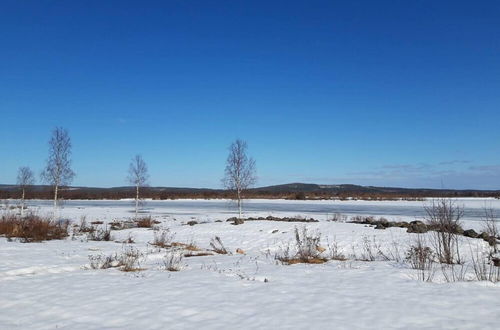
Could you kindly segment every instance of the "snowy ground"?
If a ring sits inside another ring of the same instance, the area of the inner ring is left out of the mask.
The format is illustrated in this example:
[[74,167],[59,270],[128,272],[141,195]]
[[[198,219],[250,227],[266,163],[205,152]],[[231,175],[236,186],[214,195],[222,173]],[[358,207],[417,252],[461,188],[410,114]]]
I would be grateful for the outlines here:
[[[276,262],[273,256],[292,240],[295,226],[302,228],[303,224],[265,221],[252,221],[236,227],[224,221],[232,215],[225,201],[192,201],[177,207],[174,200],[171,204],[148,202],[147,211],[173,233],[177,242],[192,243],[201,248],[207,249],[212,238],[217,235],[232,254],[184,258],[181,272],[163,271],[163,258],[167,252],[149,245],[153,240],[153,230],[145,228],[113,231],[114,240],[110,242],[87,241],[83,235],[65,240],[25,244],[0,238],[0,329],[256,329],[479,329],[497,329],[500,303],[500,284],[474,281],[445,282],[438,270],[432,283],[419,281],[415,270],[410,269],[406,263],[394,260],[386,261],[378,256],[376,261],[332,261],[319,265],[283,265]],[[323,247],[335,241],[350,259],[363,254],[364,241],[369,240],[374,250],[379,249],[388,254],[394,254],[397,246],[402,256],[416,236],[398,228],[379,230],[355,224],[328,222],[326,212],[313,212],[316,204],[333,202],[299,202],[307,207],[301,212],[291,206],[298,202],[272,201],[255,201],[249,203],[268,203],[269,209],[250,211],[246,216],[284,216],[297,215],[312,216],[323,221],[306,224],[309,232],[321,232]],[[130,202],[124,201],[117,205],[95,202],[67,203],[58,215],[79,222],[83,215],[88,221],[101,220],[105,222],[132,217]],[[117,269],[89,270],[89,255],[108,255],[128,248],[120,242],[130,236],[135,239],[134,247],[143,253],[140,272],[122,272]],[[461,252],[465,257],[473,251],[487,251],[488,247],[482,240],[461,237]],[[461,200],[467,208],[481,208],[486,201],[497,207],[498,201]],[[48,205],[41,203],[32,208],[42,214],[52,212]],[[204,222],[194,226],[184,225],[189,220]],[[381,202],[387,205],[423,202]],[[402,220],[414,220],[414,216],[398,216]],[[293,210],[288,212],[282,207],[288,203]],[[378,202],[347,202],[353,205]],[[238,248],[244,250],[245,254],[235,253]],[[466,279],[473,279],[469,271]],[[194,207],[200,202],[203,207]]]

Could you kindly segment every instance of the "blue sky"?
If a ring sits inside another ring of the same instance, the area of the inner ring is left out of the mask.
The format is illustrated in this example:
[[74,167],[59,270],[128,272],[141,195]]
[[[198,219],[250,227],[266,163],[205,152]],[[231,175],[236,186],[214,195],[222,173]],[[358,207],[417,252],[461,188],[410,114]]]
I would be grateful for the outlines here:
[[250,154],[256,159],[260,186],[290,182],[343,183],[390,186],[500,189],[500,1],[185,1],[4,1],[0,2],[0,183],[14,183],[18,166],[30,165],[38,174],[44,165],[50,131],[56,126],[67,127],[73,140],[74,185],[107,186],[125,185],[128,163],[135,154],[142,154],[150,168],[151,186],[220,187],[228,145],[237,137],[247,140]]

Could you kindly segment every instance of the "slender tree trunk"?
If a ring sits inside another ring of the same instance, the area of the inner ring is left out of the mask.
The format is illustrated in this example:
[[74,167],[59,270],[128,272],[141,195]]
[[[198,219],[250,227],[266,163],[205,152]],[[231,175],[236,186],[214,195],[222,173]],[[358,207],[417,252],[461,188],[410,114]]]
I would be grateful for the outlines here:
[[57,217],[57,207],[58,191],[58,186],[56,183],[54,193],[54,217]]
[[58,208],[57,207],[58,190],[58,185],[55,185],[54,198],[54,209]]
[[242,213],[241,196],[241,192],[239,188],[237,191],[237,199],[239,214],[239,219],[242,219]]
[[22,188],[22,193],[21,210],[21,217],[22,219],[24,214],[25,198],[25,188]]
[[138,215],[138,211],[139,197],[139,185],[136,185],[136,194],[135,203],[136,201],[135,206],[135,217],[137,220]]

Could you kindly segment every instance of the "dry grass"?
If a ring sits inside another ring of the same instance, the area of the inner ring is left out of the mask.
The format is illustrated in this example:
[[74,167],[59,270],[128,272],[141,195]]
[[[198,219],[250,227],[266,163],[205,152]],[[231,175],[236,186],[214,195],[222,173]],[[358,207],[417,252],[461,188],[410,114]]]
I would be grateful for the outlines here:
[[133,247],[129,246],[123,250],[122,254],[120,257],[121,271],[128,272],[133,272],[145,270],[145,269],[140,267],[140,263],[144,256],[139,250]]
[[409,264],[412,269],[417,270],[418,279],[427,282],[431,282],[435,274],[434,261],[435,255],[431,248],[426,245],[425,237],[421,235],[418,235],[414,242],[407,251],[405,261]]
[[299,263],[320,264],[327,262],[328,258],[321,256],[324,250],[319,248],[321,235],[319,233],[309,234],[305,225],[300,232],[298,228],[295,228],[295,242],[294,253],[291,252],[290,244],[288,245],[278,253],[275,255],[275,259],[284,264],[290,265]]
[[181,249],[194,252],[203,251],[193,243],[195,242],[186,243],[178,242],[173,241],[174,237],[175,237],[175,233],[171,233],[169,229],[162,230],[154,230],[154,238],[152,243],[149,244],[166,249],[170,248],[174,248]]
[[82,216],[80,220],[80,223],[77,227],[79,228],[74,232],[78,234],[84,233],[88,233],[94,231],[95,231],[95,227],[91,226],[89,226],[86,220],[86,216]]
[[183,256],[181,253],[170,251],[165,255],[163,261],[164,269],[168,271],[174,272],[179,271],[182,269],[182,264],[181,266]]
[[165,229],[163,230],[155,230],[153,236],[154,234],[153,242],[149,244],[162,248],[168,248],[172,246],[172,242],[175,235],[174,233],[171,233],[169,229]]
[[172,242],[170,246],[171,247],[177,247],[181,248],[185,250],[192,251],[200,251],[202,250],[193,243],[194,242],[189,243],[173,242]]
[[138,228],[152,228],[157,222],[152,219],[150,215],[149,217],[143,217],[136,220],[135,221],[137,225]]
[[302,263],[315,264],[322,264],[328,261],[326,258],[312,258],[306,259],[292,258],[282,262],[289,265]]
[[21,242],[27,243],[32,242],[39,242],[49,240],[65,239],[68,235],[69,221],[56,221],[31,214],[22,218],[19,216],[12,214],[5,214],[0,217],[0,235],[5,235],[8,239],[15,238],[19,238]]
[[133,247],[129,246],[124,248],[120,254],[113,254],[108,256],[98,255],[89,255],[90,269],[101,269],[118,268],[124,272],[133,272],[145,270],[145,268],[141,268],[140,265],[141,261],[145,256],[137,249]]
[[338,222],[347,222],[348,217],[347,216],[340,213],[334,213],[331,217],[327,219],[327,221]]
[[348,260],[347,259],[345,255],[341,249],[340,248],[334,236],[332,243],[328,242],[328,244],[330,256],[329,256],[331,260],[344,261]]
[[211,249],[212,247],[212,251],[216,252],[218,254],[226,254],[230,253],[228,251],[223,244],[220,238],[221,237],[216,236],[215,237],[211,239],[210,244]]
[[500,267],[494,264],[493,258],[491,253],[481,253],[477,249],[474,254],[471,248],[472,261],[472,265],[475,276],[478,281],[489,281],[495,283],[500,282]]

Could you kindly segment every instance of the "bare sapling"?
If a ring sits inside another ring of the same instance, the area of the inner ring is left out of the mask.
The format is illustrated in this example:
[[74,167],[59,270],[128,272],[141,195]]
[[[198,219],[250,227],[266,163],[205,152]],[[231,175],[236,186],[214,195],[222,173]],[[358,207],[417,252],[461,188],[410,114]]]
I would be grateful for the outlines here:
[[59,190],[61,186],[69,185],[73,179],[75,175],[71,168],[71,149],[72,147],[69,135],[66,129],[58,127],[53,130],[51,138],[49,141],[49,155],[46,166],[41,175],[43,181],[51,185],[54,190],[54,215],[56,218],[57,212],[57,206]]
[[141,201],[140,196],[140,192],[141,188],[147,186],[148,181],[149,177],[147,165],[143,159],[140,155],[136,155],[132,160],[129,166],[128,176],[128,180],[130,184],[134,185],[135,189],[135,219],[139,218],[138,217],[138,213],[140,201]]
[[34,175],[32,171],[29,167],[20,167],[18,171],[17,180],[17,184],[21,190],[22,193],[21,198],[21,217],[25,216],[24,215],[24,209],[26,208],[25,203],[26,191],[30,186],[34,185],[35,181]]
[[458,242],[461,229],[461,219],[463,216],[463,209],[455,205],[453,201],[446,199],[438,199],[440,200],[435,200],[429,205],[425,207],[427,223],[433,231],[432,233],[434,249],[437,255],[439,262],[447,264],[461,263]]
[[238,139],[232,143],[229,148],[229,154],[226,162],[225,175],[222,181],[225,188],[234,193],[234,198],[237,204],[240,221],[242,218],[242,201],[244,192],[250,187],[255,184],[257,179],[256,176],[255,161],[247,155],[247,143],[242,140]]

